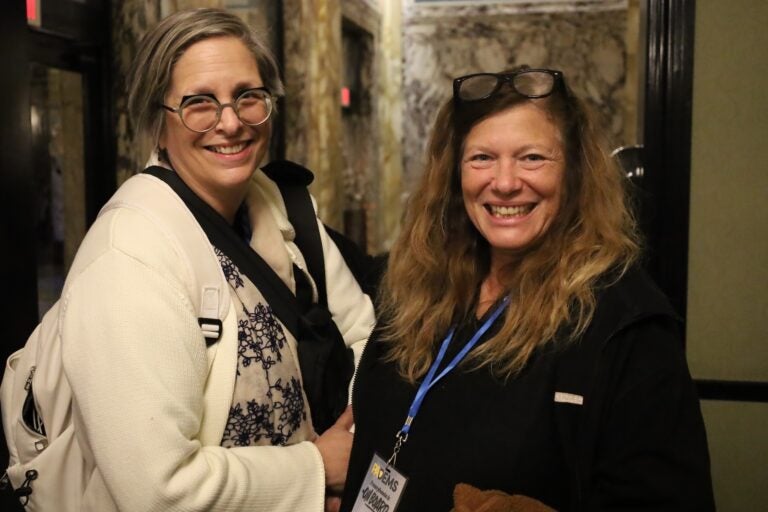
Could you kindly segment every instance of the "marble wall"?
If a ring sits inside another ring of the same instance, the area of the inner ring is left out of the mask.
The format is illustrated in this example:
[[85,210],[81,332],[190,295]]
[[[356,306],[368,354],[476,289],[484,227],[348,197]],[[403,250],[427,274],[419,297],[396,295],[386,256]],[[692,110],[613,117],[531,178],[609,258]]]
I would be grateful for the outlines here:
[[[320,1],[302,0],[284,0],[284,56],[286,91],[286,157],[305,165],[315,172],[316,179],[311,189],[318,202],[321,218],[331,226],[343,230],[370,252],[375,253],[387,246],[393,215],[397,215],[397,208],[388,208],[392,195],[391,186],[401,176],[402,166],[398,153],[401,132],[391,126],[397,115],[383,107],[385,95],[392,96],[392,82],[400,85],[400,75],[392,72],[386,57],[397,40],[389,34],[393,2],[365,0]],[[352,104],[347,109],[340,106],[341,87],[350,87]]]
[[284,73],[286,88],[285,112],[286,124],[285,154],[287,158],[307,166],[317,176],[311,190],[317,199],[321,216],[329,224],[340,229],[342,223],[343,182],[334,177],[346,167],[341,146],[342,134],[341,113],[338,99],[341,86],[341,6],[340,2],[317,2],[310,0],[284,0],[283,5],[284,35]]
[[434,3],[403,0],[404,71],[403,76],[405,96],[404,131],[404,180],[408,188],[420,174],[423,155],[433,120],[439,106],[450,97],[452,78],[478,71],[499,71],[523,64],[535,67],[549,67],[562,70],[570,86],[596,108],[615,145],[624,144],[627,138],[634,138],[633,123],[625,122],[628,116],[634,120],[635,100],[628,95],[636,93],[636,87],[627,90],[628,5],[626,1],[600,0],[585,2],[558,0],[544,0],[540,2],[444,2]]
[[378,242],[376,249],[386,249],[390,247],[399,229],[405,198],[402,185],[403,171],[403,124],[404,99],[402,82],[404,73],[402,23],[402,11],[398,2],[389,0],[380,0],[381,24],[381,42],[378,55],[379,80],[376,81],[377,87],[379,126],[379,205],[376,223]]

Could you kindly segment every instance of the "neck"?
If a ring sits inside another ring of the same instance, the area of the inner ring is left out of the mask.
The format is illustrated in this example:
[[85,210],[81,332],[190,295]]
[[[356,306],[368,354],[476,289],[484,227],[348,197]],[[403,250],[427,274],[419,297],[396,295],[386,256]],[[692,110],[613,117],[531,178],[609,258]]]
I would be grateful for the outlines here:
[[218,213],[231,225],[233,224],[235,217],[240,205],[245,198],[245,191],[237,193],[230,191],[222,191],[219,194],[213,193],[204,187],[200,186],[194,186],[190,183],[187,185],[204,201]]
[[488,275],[481,284],[477,307],[476,314],[476,318],[481,318],[487,311],[502,295],[504,290],[497,278],[495,273],[491,272]]
[[224,218],[231,225],[233,224],[237,211],[247,195],[247,183],[242,187],[234,189],[221,188],[216,190],[212,190],[193,178],[194,176],[175,167],[171,161],[170,156],[166,149],[159,149],[159,159],[161,163],[166,163],[169,168],[178,174],[188,187],[201,199],[205,202]]

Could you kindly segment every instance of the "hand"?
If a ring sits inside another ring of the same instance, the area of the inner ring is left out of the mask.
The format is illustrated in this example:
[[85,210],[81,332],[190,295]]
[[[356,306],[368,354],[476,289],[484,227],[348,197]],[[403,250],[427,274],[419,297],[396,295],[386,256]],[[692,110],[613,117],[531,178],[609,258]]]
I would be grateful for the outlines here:
[[326,496],[325,503],[325,512],[339,512],[341,502],[341,498],[337,496]]
[[345,411],[334,424],[314,441],[321,455],[325,469],[326,486],[331,493],[340,493],[343,489],[346,477],[353,437],[349,430],[354,422],[351,405]]

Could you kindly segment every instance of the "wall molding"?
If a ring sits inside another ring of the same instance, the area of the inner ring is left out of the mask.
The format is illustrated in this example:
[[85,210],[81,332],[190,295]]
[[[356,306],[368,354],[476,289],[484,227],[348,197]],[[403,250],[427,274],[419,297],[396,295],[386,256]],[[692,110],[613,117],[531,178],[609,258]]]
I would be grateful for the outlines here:
[[768,402],[768,382],[742,381],[712,380],[704,379],[694,379],[698,392],[700,400],[736,401],[743,402],[755,402],[764,403]]
[[487,10],[489,14],[517,14],[591,11],[624,10],[628,9],[628,0],[495,0],[404,0],[403,6],[407,17],[463,17],[469,14],[477,14]]

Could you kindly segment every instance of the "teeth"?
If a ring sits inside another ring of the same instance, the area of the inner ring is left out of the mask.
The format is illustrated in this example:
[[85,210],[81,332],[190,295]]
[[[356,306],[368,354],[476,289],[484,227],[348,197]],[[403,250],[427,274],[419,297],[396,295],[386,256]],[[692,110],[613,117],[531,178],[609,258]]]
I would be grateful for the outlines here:
[[226,154],[233,154],[237,153],[241,151],[246,147],[246,143],[239,143],[239,144],[227,146],[210,146],[211,150],[217,153]]
[[492,215],[502,217],[508,217],[521,216],[526,214],[532,210],[533,205],[514,206],[501,206],[489,205],[489,209]]

